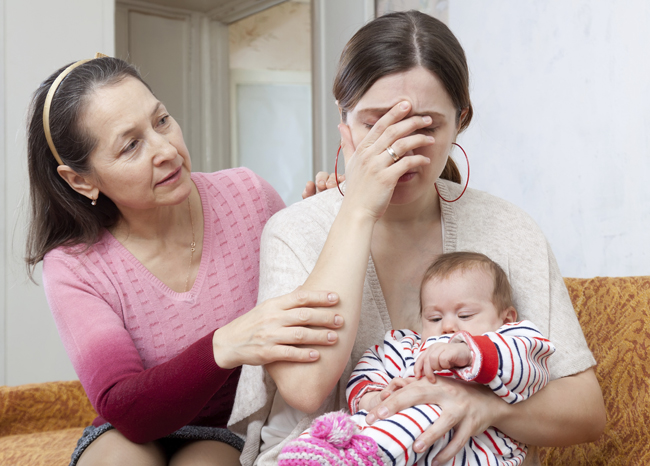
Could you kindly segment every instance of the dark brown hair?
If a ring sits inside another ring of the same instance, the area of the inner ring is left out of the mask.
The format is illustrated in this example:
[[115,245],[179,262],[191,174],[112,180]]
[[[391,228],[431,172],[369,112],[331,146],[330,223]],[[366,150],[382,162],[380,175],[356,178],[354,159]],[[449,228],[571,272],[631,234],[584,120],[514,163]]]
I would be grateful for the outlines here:
[[492,301],[498,311],[502,311],[513,306],[511,286],[505,273],[501,267],[484,254],[473,252],[454,252],[440,255],[429,267],[425,273],[421,283],[421,289],[429,281],[435,279],[446,279],[452,274],[457,271],[464,271],[474,269],[480,269],[493,276],[494,284]]
[[[444,23],[426,14],[413,10],[405,12],[395,12],[379,17],[362,27],[345,46],[340,59],[333,87],[333,93],[341,109],[343,122],[349,112],[376,81],[387,75],[407,71],[415,67],[422,66],[436,75],[441,81],[457,110],[457,124],[461,132],[467,128],[472,118],[473,112],[469,94],[469,74],[464,52],[458,40]],[[460,184],[461,179],[459,171],[452,159],[448,158],[447,164],[440,177]],[[461,122],[461,112],[467,108],[467,113]]]
[[[43,128],[43,109],[46,96],[53,82],[68,65],[55,72],[40,85],[32,99],[27,127],[27,149],[30,186],[30,217],[26,248],[26,261],[30,278],[36,265],[48,251],[62,245],[92,244],[98,240],[104,228],[115,225],[120,217],[120,212],[113,202],[101,194],[95,206],[91,206],[89,199],[73,190],[57,173],[58,164],[48,145]],[[115,84],[128,77],[136,78],[148,87],[134,67],[119,59],[107,57],[92,60],[79,66],[64,78],[54,95],[50,109],[50,128],[53,142],[64,164],[82,176],[93,173],[89,158],[97,142],[81,120],[90,95],[99,88]]]

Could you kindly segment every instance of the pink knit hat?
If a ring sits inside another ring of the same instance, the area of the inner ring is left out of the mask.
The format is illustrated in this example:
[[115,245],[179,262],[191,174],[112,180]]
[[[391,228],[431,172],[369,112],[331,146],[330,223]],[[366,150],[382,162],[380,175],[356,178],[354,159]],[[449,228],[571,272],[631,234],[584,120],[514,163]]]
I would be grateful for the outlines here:
[[289,442],[282,450],[278,458],[278,466],[383,466],[389,464],[374,440],[367,436],[358,434],[357,426],[349,415],[343,412],[331,412],[314,419],[308,434],[304,433],[296,439]]

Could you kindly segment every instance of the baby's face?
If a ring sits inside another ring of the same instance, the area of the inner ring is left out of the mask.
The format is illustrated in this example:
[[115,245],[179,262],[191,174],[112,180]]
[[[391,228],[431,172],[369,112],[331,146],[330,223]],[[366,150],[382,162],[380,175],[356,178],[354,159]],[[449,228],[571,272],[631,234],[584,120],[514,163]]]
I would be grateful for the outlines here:
[[422,313],[422,335],[424,339],[445,334],[451,334],[461,331],[466,331],[473,335],[477,335],[496,330],[507,321],[515,321],[509,312],[497,310],[492,301],[494,283],[493,278],[487,271],[478,268],[455,272],[445,279],[433,279],[424,284],[421,291]]

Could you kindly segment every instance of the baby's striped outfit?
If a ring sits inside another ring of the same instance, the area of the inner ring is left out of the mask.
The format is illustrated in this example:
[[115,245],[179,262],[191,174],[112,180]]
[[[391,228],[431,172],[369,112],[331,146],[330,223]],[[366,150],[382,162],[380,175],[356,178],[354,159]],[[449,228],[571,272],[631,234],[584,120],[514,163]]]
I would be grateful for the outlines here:
[[[511,404],[524,400],[544,387],[549,381],[548,358],[556,349],[530,321],[502,325],[497,331],[474,337],[466,332],[428,338],[424,343],[418,334],[410,330],[390,331],[386,333],[383,347],[376,345],[365,352],[351,375],[346,391],[350,412],[355,413],[351,418],[359,429],[347,444],[350,449],[357,439],[370,437],[379,446],[372,458],[380,458],[384,465],[399,466],[430,465],[437,453],[449,443],[453,430],[437,441],[427,451],[418,454],[413,451],[412,446],[418,436],[440,417],[441,407],[431,404],[414,406],[370,425],[365,422],[366,411],[358,411],[359,400],[365,393],[383,390],[394,377],[414,377],[415,360],[431,345],[438,342],[463,341],[468,344],[472,353],[472,364],[464,368],[436,372],[436,376],[446,376],[487,385],[506,402]],[[510,438],[492,426],[484,432],[471,438],[448,464],[455,466],[467,465],[478,466],[494,465],[505,466],[521,466],[526,455],[526,446]],[[318,417],[311,429],[286,447],[279,458],[287,460],[299,456],[301,442],[313,442],[315,424],[325,422]],[[316,464],[337,465],[337,461],[324,461],[322,456]],[[281,461],[281,464],[312,464],[308,462]],[[360,463],[382,465],[378,460]],[[349,454],[339,447],[339,455]],[[343,461],[339,464],[358,464],[355,462]]]

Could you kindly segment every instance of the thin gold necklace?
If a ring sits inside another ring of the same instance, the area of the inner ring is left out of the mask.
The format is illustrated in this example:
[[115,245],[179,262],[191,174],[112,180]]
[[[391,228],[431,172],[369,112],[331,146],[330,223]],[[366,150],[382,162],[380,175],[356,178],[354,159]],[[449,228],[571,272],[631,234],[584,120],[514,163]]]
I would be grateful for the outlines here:
[[187,277],[185,287],[185,292],[189,291],[189,281],[192,269],[193,255],[196,249],[194,226],[191,205],[189,196],[188,199],[188,205],[191,224],[192,240],[190,247],[190,258]]

